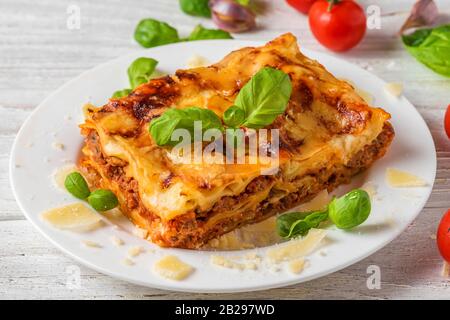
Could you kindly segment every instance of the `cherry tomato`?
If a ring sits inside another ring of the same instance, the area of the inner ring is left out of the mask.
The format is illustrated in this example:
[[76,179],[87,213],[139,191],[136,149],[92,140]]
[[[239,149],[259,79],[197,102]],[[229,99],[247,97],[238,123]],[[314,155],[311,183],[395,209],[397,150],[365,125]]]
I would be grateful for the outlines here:
[[439,250],[441,254],[444,259],[445,260],[450,263],[450,211],[449,209],[443,217],[439,225],[437,232],[437,243]]
[[320,43],[329,49],[338,52],[345,51],[355,46],[360,42],[364,35],[366,30],[366,17],[363,8],[352,0],[317,0],[312,6],[309,12],[309,24],[312,32]]
[[287,3],[299,11],[307,15],[311,7],[316,0],[287,0]]
[[447,135],[450,139],[450,105],[448,105],[445,115],[444,122],[444,127]]

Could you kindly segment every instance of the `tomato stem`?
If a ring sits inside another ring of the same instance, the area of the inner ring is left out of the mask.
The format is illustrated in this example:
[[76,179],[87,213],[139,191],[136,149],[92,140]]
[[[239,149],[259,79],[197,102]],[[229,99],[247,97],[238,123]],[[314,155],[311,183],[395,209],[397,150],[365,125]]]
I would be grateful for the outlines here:
[[339,0],[326,0],[330,3],[329,4],[327,11],[330,12],[331,12],[332,8],[334,5],[339,3],[341,1]]

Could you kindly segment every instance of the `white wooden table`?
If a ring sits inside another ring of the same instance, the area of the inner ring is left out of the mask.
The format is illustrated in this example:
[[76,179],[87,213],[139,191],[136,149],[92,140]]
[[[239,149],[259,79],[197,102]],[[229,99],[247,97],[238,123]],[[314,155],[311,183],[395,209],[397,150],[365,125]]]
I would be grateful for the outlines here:
[[[211,21],[184,15],[178,8],[177,0],[126,1],[112,0],[93,1],[65,0],[1,0],[0,5],[0,298],[128,299],[137,298],[158,299],[201,298],[234,299],[257,298],[301,299],[322,298],[353,299],[450,298],[450,280],[441,277],[442,264],[433,237],[440,217],[450,206],[450,140],[445,136],[442,125],[444,109],[450,102],[450,79],[436,75],[418,63],[406,53],[395,34],[407,15],[413,0],[359,1],[365,6],[376,4],[382,8],[381,30],[369,30],[363,42],[355,49],[340,56],[367,69],[387,81],[400,81],[404,83],[406,96],[422,114],[431,130],[437,147],[438,161],[437,178],[431,198],[418,218],[400,237],[374,255],[346,269],[323,278],[294,286],[260,292],[231,294],[191,294],[171,292],[136,286],[101,274],[81,266],[81,289],[71,289],[66,286],[67,268],[78,264],[57,250],[28,223],[19,209],[11,192],[8,173],[9,152],[16,133],[27,116],[48,94],[78,74],[108,60],[127,53],[138,47],[132,36],[136,24],[141,18],[152,17],[172,23],[184,36],[199,22],[212,27]],[[259,27],[257,31],[236,35],[238,39],[269,39],[287,31],[295,33],[303,47],[325,51],[310,34],[306,18],[291,9],[281,0],[260,0],[265,12],[258,17]],[[66,29],[67,9],[72,3],[81,9],[81,28],[77,30]],[[381,288],[369,290],[366,285],[367,267],[375,264],[381,268]],[[439,0],[438,7],[450,17],[450,0]],[[411,139],[415,138],[411,127]]]

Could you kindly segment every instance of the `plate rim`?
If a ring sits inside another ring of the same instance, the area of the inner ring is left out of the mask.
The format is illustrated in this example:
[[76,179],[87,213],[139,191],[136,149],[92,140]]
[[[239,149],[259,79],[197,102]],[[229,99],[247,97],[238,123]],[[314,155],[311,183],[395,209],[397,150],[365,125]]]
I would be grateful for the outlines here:
[[[28,116],[21,126],[16,135],[10,151],[9,162],[9,174],[10,186],[15,199],[18,206],[30,224],[51,243],[61,251],[76,261],[89,268],[117,279],[145,287],[172,291],[194,293],[233,293],[259,291],[295,285],[323,277],[344,269],[365,259],[389,244],[404,232],[407,228],[422,212],[432,193],[436,178],[437,168],[437,159],[436,148],[434,140],[430,130],[425,120],[415,107],[407,98],[403,96],[406,102],[410,104],[427,129],[426,131],[432,144],[433,151],[433,171],[432,173],[433,181],[429,183],[430,186],[422,201],[416,206],[421,208],[417,214],[394,233],[390,234],[387,239],[381,242],[371,250],[361,255],[335,267],[311,275],[307,277],[281,281],[275,284],[241,287],[234,289],[229,288],[221,289],[203,289],[188,287],[184,288],[172,286],[170,281],[165,285],[151,284],[131,279],[119,273],[109,271],[72,252],[50,236],[39,225],[35,224],[19,199],[14,179],[14,172],[15,167],[14,158],[18,148],[18,141],[23,133],[25,127],[27,127],[35,114],[39,112],[48,101],[87,74],[95,70],[114,63],[127,57],[131,57],[140,52],[147,52],[153,48],[147,49],[133,49],[128,53],[109,60],[99,64],[81,73],[54,90],[40,102]],[[340,57],[326,52],[312,50],[302,47],[300,50],[308,56],[312,53],[318,56],[328,56],[357,68],[362,72],[370,75],[386,83],[383,79],[359,66]],[[259,46],[267,42],[263,40],[223,39],[225,40],[203,40],[195,42],[218,43],[228,42],[241,43],[241,47],[250,46]],[[184,42],[160,46],[157,48],[166,47],[181,47],[188,46],[193,42]]]

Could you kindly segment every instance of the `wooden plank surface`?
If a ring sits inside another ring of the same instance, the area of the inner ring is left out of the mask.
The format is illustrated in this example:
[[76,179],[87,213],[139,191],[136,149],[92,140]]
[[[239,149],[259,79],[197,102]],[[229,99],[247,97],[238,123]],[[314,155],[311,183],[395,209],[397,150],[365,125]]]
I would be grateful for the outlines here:
[[[372,72],[387,81],[400,81],[404,83],[406,97],[415,105],[430,127],[437,148],[438,172],[432,195],[425,208],[416,221],[397,239],[380,251],[359,263],[326,277],[295,286],[252,293],[224,294],[185,294],[140,287],[117,280],[80,266],[81,286],[77,289],[70,289],[66,284],[68,277],[67,269],[78,264],[57,250],[27,222],[16,204],[10,188],[8,172],[9,152],[16,133],[30,112],[51,92],[80,73],[108,60],[130,52],[138,48],[131,35],[140,18],[151,17],[169,22],[185,36],[198,22],[212,28],[211,21],[187,16],[181,13],[175,0],[127,1],[126,5],[120,0],[96,1],[41,0],[35,1],[1,0],[0,11],[0,240],[0,298],[43,298],[120,299],[143,298],[153,299],[210,298],[230,299],[263,298],[278,298],[319,299],[328,298],[349,299],[354,298],[389,299],[408,298],[416,299],[435,298],[450,298],[450,281],[439,276],[442,264],[433,237],[440,217],[450,205],[450,140],[445,136],[442,126],[443,113],[450,100],[450,80],[435,74],[419,64],[407,54],[396,36],[396,32],[406,17],[412,1],[408,0],[359,1],[366,7],[371,4],[379,5],[382,13],[380,30],[369,30],[364,40],[357,48],[340,56]],[[302,47],[326,52],[311,35],[305,17],[292,10],[281,0],[259,0],[259,7],[264,8],[258,18],[259,28],[254,32],[235,35],[243,39],[269,39],[289,30],[297,35]],[[66,28],[67,9],[70,4],[78,5],[81,11],[81,29],[71,30]],[[372,264],[381,268],[381,289],[367,289],[367,268]],[[437,5],[445,15],[450,16],[450,0],[439,0]]]

